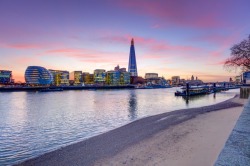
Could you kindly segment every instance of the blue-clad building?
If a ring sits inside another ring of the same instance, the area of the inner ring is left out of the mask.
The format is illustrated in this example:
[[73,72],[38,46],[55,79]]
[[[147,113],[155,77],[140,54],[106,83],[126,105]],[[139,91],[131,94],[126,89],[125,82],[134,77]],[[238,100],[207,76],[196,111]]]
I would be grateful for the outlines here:
[[12,77],[12,71],[6,70],[0,70],[0,84],[6,84],[11,83]]
[[131,43],[130,52],[129,59],[128,72],[129,72],[131,76],[136,76],[136,77],[138,76],[137,69],[136,57],[135,52],[134,41],[132,38]]
[[242,75],[242,78],[243,84],[250,84],[250,71],[246,72],[245,71]]
[[53,77],[52,75],[46,68],[38,66],[28,66],[25,72],[25,80],[27,84],[34,85],[48,85],[52,83],[53,81]]

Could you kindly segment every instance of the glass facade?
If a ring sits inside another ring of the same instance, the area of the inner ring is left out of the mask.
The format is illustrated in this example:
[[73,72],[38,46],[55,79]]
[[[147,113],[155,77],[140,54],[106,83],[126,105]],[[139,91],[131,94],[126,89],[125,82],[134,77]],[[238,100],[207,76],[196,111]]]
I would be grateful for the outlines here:
[[136,57],[135,52],[134,41],[132,38],[131,44],[129,58],[128,72],[132,73],[131,74],[131,76],[138,76],[137,70]]
[[12,78],[12,71],[4,70],[0,70],[0,84],[3,84],[10,83]]
[[52,83],[53,81],[53,77],[51,73],[46,69],[42,67],[38,66],[28,66],[28,67],[25,72],[25,80],[27,84],[36,85],[48,85]]
[[61,71],[61,85],[69,85],[69,72],[67,71]]
[[77,85],[78,84],[82,84],[83,83],[82,72],[83,71],[74,71],[70,73],[70,80],[73,80],[75,82],[73,83]]
[[107,74],[106,80],[106,84],[111,85],[119,85],[120,83],[120,77],[121,73],[118,71],[108,71]]
[[106,84],[109,85],[125,85],[130,84],[130,74],[129,72],[113,71],[108,71],[107,73],[106,80]]
[[243,78],[242,77],[243,83],[244,84],[250,84],[250,71],[246,72],[244,72],[242,76]]
[[98,84],[104,84],[106,80],[106,73],[104,69],[98,69],[94,70],[94,82]]
[[93,74],[89,74],[88,72],[83,72],[82,75],[82,77],[84,84],[93,84],[94,82],[93,78]]
[[121,72],[120,81],[120,85],[125,85],[130,84],[130,76],[131,76],[129,72]]
[[89,83],[92,84],[94,83],[94,74],[89,74]]
[[54,70],[49,70],[53,77],[53,85],[59,86],[60,85],[69,85],[69,73],[68,71]]
[[74,83],[77,84],[81,84],[82,82],[82,71],[74,71]]

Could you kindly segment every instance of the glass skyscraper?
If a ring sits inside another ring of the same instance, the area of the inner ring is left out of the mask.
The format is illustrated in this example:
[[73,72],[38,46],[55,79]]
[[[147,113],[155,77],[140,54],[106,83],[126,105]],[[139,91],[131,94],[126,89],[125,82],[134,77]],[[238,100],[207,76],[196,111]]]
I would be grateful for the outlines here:
[[129,58],[128,71],[131,75],[132,76],[138,76],[137,69],[136,58],[134,45],[134,41],[132,38],[131,42],[130,53]]

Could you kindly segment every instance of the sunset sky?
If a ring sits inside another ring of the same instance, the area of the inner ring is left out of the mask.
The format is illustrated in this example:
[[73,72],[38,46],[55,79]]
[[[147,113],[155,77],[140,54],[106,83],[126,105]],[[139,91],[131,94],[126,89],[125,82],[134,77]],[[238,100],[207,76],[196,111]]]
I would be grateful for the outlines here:
[[80,70],[93,73],[93,69],[100,69],[111,70],[118,64],[122,67],[128,68],[129,51],[131,38],[134,38],[138,72],[140,76],[144,76],[146,72],[156,72],[168,79],[177,74],[185,79],[189,78],[193,75],[204,81],[228,81],[230,76],[232,77],[238,74],[234,72],[230,73],[223,68],[223,61],[230,56],[230,47],[248,37],[250,33],[250,0],[64,0],[0,0],[0,70],[12,70],[15,81],[24,81],[24,73],[26,68],[31,65],[42,66],[48,69],[68,70],[69,71]]

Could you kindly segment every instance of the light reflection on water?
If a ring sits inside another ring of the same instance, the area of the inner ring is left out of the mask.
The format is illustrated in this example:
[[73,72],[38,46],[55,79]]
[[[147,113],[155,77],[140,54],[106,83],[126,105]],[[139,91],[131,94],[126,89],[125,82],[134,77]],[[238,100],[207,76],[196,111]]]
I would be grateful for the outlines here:
[[29,158],[34,157],[59,148],[85,139],[120,126],[143,117],[179,109],[197,107],[213,104],[226,100],[234,96],[238,90],[233,90],[226,92],[219,93],[214,96],[214,94],[191,98],[187,100],[182,97],[174,97],[175,88],[170,89],[113,90],[81,91],[68,91],[47,93],[29,92],[22,92],[0,93],[0,165],[10,165]]

